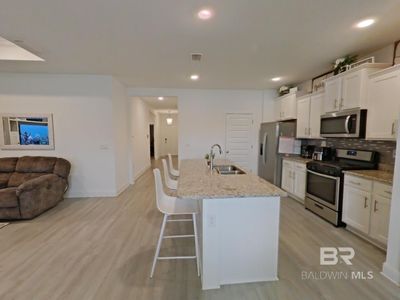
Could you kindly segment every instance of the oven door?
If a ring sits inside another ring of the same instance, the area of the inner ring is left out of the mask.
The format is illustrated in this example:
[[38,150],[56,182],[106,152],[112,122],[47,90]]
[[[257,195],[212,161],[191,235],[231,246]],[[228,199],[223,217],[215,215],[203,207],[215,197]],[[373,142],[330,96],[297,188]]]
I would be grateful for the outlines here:
[[339,210],[340,188],[340,177],[329,176],[324,174],[318,173],[307,169],[307,186],[306,188],[307,196],[312,199],[327,207],[337,211]]

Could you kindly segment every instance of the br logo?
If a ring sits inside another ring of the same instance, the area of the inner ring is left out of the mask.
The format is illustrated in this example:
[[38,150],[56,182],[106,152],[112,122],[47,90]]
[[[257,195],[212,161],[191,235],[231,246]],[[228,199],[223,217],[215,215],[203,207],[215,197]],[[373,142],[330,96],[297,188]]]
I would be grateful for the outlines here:
[[355,257],[355,252],[353,248],[351,247],[321,247],[320,250],[320,264],[323,265],[337,265],[339,261],[339,259],[345,263],[347,265],[352,265],[352,264],[351,260]]

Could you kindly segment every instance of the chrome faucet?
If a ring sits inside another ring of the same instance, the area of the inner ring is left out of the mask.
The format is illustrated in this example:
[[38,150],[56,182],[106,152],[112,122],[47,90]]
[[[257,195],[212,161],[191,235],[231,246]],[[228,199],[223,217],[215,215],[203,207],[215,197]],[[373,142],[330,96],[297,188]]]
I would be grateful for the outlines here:
[[215,144],[211,146],[210,153],[210,168],[212,173],[214,166],[214,155],[213,151],[214,147],[218,147],[219,149],[220,156],[222,153],[222,149],[220,145],[219,144]]

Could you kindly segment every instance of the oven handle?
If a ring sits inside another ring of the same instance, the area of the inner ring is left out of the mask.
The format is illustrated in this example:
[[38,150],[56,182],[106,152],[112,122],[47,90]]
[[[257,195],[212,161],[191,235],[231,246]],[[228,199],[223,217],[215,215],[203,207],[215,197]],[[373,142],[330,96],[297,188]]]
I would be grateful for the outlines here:
[[323,174],[319,173],[309,170],[306,171],[313,174],[314,174],[318,176],[324,177],[326,178],[333,179],[337,181],[340,180],[340,177],[336,177]]

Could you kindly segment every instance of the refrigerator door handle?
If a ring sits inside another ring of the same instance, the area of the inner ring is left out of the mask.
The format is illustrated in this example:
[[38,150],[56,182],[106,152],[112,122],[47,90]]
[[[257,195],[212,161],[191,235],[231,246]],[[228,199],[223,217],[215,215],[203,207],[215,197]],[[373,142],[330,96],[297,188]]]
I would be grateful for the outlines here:
[[268,134],[266,133],[264,134],[263,145],[264,150],[263,153],[263,161],[265,165],[267,161],[267,148]]

